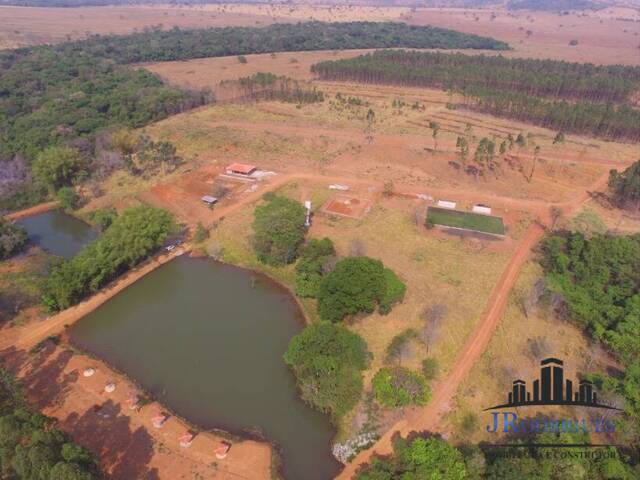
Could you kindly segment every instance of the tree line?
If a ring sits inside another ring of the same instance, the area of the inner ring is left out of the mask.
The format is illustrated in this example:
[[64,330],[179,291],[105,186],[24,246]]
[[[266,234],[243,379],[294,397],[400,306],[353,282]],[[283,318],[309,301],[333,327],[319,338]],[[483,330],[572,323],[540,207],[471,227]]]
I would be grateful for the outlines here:
[[53,266],[43,286],[42,300],[47,309],[53,312],[65,309],[77,303],[87,296],[96,292],[106,284],[128,269],[134,267],[160,248],[168,236],[176,230],[172,216],[164,210],[146,206],[128,208],[120,215],[110,220],[110,224],[99,238],[88,245],[70,260],[59,259]]
[[640,270],[640,235],[616,237],[604,234],[588,239],[581,233],[559,232],[548,237],[542,245],[543,259],[542,263],[546,273],[546,283],[551,291],[560,294],[568,316],[586,330],[594,340],[603,344],[615,354],[624,368],[617,376],[592,375],[590,379],[595,382],[599,390],[625,398],[624,410],[630,420],[628,434],[637,441],[640,437],[640,345]]
[[306,82],[301,82],[285,76],[280,76],[270,73],[259,72],[253,75],[239,78],[238,80],[227,80],[220,83],[221,87],[224,87],[228,94],[232,90],[234,91],[233,98],[237,99],[278,101],[301,104],[310,103],[321,102],[325,99],[323,93],[314,86]]
[[640,137],[640,111],[631,106],[631,98],[640,88],[640,68],[625,66],[599,66],[548,60],[512,59],[499,56],[472,56],[460,54],[421,52],[395,50],[377,52],[350,59],[320,62],[312,67],[312,71],[324,79],[331,80],[394,84],[439,88],[463,94],[466,107],[480,111],[530,122],[558,130],[589,134],[605,138],[639,141]]

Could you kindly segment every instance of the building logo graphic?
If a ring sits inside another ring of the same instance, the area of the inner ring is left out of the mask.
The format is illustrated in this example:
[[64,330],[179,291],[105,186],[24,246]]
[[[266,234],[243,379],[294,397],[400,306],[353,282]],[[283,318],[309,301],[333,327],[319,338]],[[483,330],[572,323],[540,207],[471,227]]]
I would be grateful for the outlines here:
[[567,405],[620,410],[615,407],[599,403],[597,393],[592,383],[586,380],[582,380],[576,385],[569,379],[564,380],[563,362],[556,358],[548,358],[541,361],[540,378],[533,381],[532,386],[532,391],[528,391],[524,380],[518,379],[513,382],[512,391],[508,393],[508,402],[485,409],[485,411],[510,407],[559,405]]

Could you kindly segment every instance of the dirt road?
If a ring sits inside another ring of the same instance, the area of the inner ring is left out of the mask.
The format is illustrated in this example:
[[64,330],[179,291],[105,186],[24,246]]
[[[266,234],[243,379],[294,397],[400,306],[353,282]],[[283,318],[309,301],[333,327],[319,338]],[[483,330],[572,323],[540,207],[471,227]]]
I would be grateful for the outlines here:
[[11,213],[5,216],[6,219],[11,220],[17,220],[35,215],[49,211],[54,209],[58,207],[59,203],[56,201],[51,201],[53,202],[42,203],[26,209]]
[[[351,479],[361,464],[367,463],[374,454],[386,455],[392,452],[392,437],[398,433],[404,436],[413,431],[435,431],[442,417],[450,410],[452,402],[460,385],[484,352],[506,308],[509,296],[521,269],[529,257],[532,250],[545,234],[543,227],[534,221],[530,226],[516,248],[514,254],[498,282],[493,289],[482,319],[477,326],[458,355],[450,373],[435,389],[432,400],[424,407],[409,410],[404,417],[383,435],[373,447],[361,452],[348,464],[337,478],[339,480]],[[562,208],[564,214],[568,215],[580,208],[590,198],[589,191],[596,191],[606,186],[608,174],[600,177],[588,191],[582,192],[571,201],[555,205]],[[540,216],[539,220],[546,223],[550,220],[549,209],[552,204],[547,204],[545,208],[538,204],[536,210]]]

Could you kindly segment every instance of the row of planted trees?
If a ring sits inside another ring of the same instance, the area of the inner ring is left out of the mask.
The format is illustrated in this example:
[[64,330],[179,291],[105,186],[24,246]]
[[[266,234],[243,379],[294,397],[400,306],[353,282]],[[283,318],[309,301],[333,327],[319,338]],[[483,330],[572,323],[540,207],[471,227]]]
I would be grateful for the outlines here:
[[560,131],[584,134],[615,140],[640,141],[640,131],[636,127],[640,122],[640,111],[634,105],[634,96],[640,88],[640,69],[636,67],[595,65],[542,60],[505,58],[501,56],[473,56],[461,54],[437,53],[395,50],[377,52],[349,59],[321,62],[312,66],[312,71],[324,80],[352,81],[438,88],[461,94],[462,104],[467,108],[503,117],[517,119]]

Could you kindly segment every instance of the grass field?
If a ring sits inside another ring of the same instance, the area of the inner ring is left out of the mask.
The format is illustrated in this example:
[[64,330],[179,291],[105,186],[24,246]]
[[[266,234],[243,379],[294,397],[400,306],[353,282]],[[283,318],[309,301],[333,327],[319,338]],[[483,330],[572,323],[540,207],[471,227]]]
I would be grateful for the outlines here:
[[[619,369],[605,349],[593,343],[578,327],[567,321],[557,318],[545,297],[535,304],[532,300],[536,284],[544,274],[536,259],[525,265],[511,294],[506,311],[484,354],[468,375],[468,381],[459,389],[455,404],[445,419],[444,426],[454,442],[467,444],[485,441],[496,441],[496,435],[488,433],[484,427],[490,423],[491,415],[483,410],[494,405],[503,403],[514,379],[521,378],[528,381],[537,377],[541,359],[555,357],[564,360],[566,378],[579,378],[581,374],[611,371]],[[575,407],[546,407],[548,415],[587,418],[590,413]],[[537,413],[518,408],[518,416]]]
[[[433,332],[432,338],[413,342],[408,352],[403,353],[401,365],[418,371],[423,359],[429,355],[439,362],[441,375],[445,375],[451,366],[456,355],[481,316],[491,291],[511,255],[511,251],[503,242],[433,235],[421,225],[416,224],[413,211],[425,208],[416,200],[393,198],[383,198],[374,206],[369,214],[359,220],[329,215],[317,212],[307,238],[330,237],[340,257],[363,254],[382,260],[384,264],[398,273],[407,286],[407,292],[402,303],[394,307],[389,315],[373,314],[350,321],[347,325],[363,337],[373,355],[372,363],[365,373],[365,389],[369,389],[371,379],[377,370],[384,365],[387,347],[395,335],[409,328],[416,330],[422,340],[425,334],[425,309],[439,304],[445,313],[440,328]],[[212,231],[210,239],[200,248],[223,261],[264,272],[290,288],[294,286],[295,272],[293,265],[281,268],[268,267],[258,261],[251,247],[253,205],[225,217]],[[309,197],[314,205],[321,206],[331,193],[325,185],[306,181],[290,183],[276,193],[298,200]],[[362,414],[362,406],[353,411],[340,427],[339,438],[343,439],[358,431],[358,419]],[[301,303],[311,321],[318,321],[315,299],[305,299]],[[354,191],[354,195],[365,193]]]
[[498,217],[473,213],[434,207],[428,207],[427,221],[435,225],[445,226],[470,230],[485,233],[501,235],[505,235],[505,229],[502,218]]

